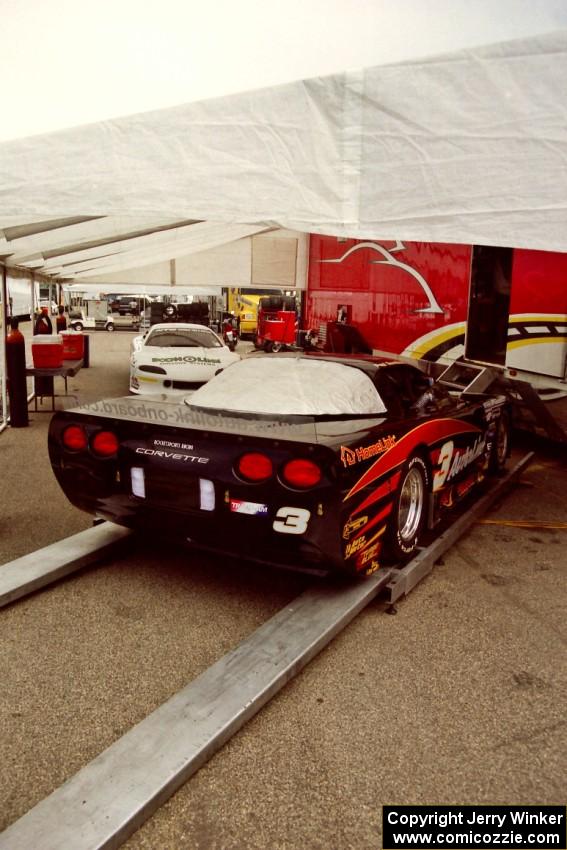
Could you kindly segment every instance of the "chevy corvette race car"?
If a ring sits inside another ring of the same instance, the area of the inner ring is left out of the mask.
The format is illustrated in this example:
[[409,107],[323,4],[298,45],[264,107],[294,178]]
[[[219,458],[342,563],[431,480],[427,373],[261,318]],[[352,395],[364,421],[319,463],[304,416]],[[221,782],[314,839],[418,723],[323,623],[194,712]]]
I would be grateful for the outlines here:
[[374,573],[386,557],[404,561],[413,555],[424,530],[487,476],[504,465],[509,447],[509,418],[505,396],[451,391],[410,364],[373,358],[284,355],[247,358],[219,375],[179,403],[142,398],[112,399],[57,413],[52,419],[49,436],[50,459],[58,481],[73,505],[114,522],[221,552],[279,565],[362,574]]
[[133,338],[130,362],[130,393],[169,393],[173,390],[187,391],[199,387],[223,369],[240,360],[239,355],[232,352],[212,330],[200,324],[179,323],[155,324],[146,334]]

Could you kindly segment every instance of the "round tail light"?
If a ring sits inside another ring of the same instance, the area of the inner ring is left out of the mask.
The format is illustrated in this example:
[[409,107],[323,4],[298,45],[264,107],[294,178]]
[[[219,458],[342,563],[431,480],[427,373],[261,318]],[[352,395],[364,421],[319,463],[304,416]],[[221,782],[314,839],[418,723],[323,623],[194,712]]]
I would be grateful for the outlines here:
[[282,473],[283,482],[294,489],[307,489],[315,486],[320,482],[322,475],[319,466],[311,460],[298,458],[287,462],[283,468]]
[[118,453],[119,441],[116,435],[110,431],[98,431],[91,440],[91,449],[94,454],[100,457],[109,457]]
[[255,452],[251,452],[242,456],[239,460],[237,466],[237,471],[241,477],[251,482],[260,482],[269,479],[273,474],[273,464],[269,457],[261,453]]
[[62,438],[62,442],[66,449],[77,452],[86,450],[88,441],[85,429],[81,426],[75,425],[70,425],[63,431]]

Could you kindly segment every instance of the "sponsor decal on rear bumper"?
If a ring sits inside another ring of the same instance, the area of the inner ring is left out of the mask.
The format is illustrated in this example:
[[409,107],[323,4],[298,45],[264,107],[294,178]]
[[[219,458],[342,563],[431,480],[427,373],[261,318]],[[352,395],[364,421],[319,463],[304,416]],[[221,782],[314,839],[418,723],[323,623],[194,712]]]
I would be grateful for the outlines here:
[[241,513],[249,515],[267,515],[268,511],[268,506],[264,504],[251,502],[235,499],[230,499],[230,511],[232,512]]

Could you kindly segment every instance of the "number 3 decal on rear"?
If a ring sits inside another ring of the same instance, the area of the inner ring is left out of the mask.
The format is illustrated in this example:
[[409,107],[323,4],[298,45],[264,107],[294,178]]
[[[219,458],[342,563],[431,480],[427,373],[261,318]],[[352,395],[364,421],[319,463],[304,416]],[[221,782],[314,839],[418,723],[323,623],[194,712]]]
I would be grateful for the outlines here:
[[281,507],[276,514],[276,519],[273,523],[273,529],[278,532],[288,534],[301,534],[305,533],[310,517],[310,511],[304,509],[292,507]]

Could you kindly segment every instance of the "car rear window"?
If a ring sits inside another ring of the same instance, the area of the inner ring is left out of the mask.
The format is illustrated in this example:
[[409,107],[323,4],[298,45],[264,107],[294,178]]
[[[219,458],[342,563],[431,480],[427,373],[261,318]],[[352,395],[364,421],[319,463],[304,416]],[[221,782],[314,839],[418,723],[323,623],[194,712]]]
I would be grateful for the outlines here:
[[170,329],[156,330],[150,333],[145,342],[146,346],[165,348],[189,348],[198,347],[211,348],[222,347],[222,342],[209,330],[204,328],[202,329]]

